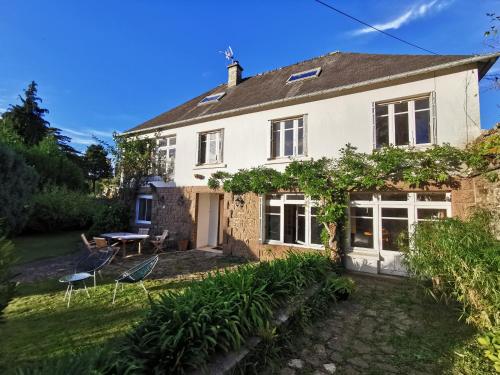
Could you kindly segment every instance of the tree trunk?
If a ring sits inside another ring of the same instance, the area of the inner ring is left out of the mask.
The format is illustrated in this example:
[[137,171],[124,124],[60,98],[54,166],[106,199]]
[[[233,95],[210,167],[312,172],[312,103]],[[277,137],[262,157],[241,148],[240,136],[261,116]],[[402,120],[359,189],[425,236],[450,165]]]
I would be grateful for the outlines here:
[[337,224],[335,223],[330,223],[326,224],[327,223],[324,224],[329,236],[328,245],[331,251],[331,255],[332,259],[336,262],[340,262],[341,261],[340,257],[340,253],[338,245],[338,242],[336,238],[337,230]]

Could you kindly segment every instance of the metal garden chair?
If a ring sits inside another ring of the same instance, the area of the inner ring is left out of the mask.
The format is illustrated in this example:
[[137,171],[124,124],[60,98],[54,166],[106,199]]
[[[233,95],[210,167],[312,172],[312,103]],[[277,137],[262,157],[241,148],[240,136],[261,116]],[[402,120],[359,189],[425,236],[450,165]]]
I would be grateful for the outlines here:
[[148,292],[144,285],[143,280],[150,274],[157,263],[160,256],[157,255],[153,257],[128,270],[123,273],[116,279],[116,283],[113,296],[113,305],[115,302],[116,294],[118,287],[120,283],[125,284],[139,283],[146,293],[147,295]]
[[90,254],[85,258],[78,263],[75,268],[75,273],[82,272],[86,272],[92,275],[94,282],[94,289],[96,286],[96,272],[102,277],[101,272],[100,274],[101,269],[110,263],[116,253],[119,249],[108,247],[107,249],[95,252]]

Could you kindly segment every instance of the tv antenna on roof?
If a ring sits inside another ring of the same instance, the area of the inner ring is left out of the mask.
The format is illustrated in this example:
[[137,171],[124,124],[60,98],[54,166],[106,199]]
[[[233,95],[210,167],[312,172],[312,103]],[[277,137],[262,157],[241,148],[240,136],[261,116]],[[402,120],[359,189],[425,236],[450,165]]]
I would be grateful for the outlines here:
[[223,53],[224,54],[226,59],[232,63],[230,64],[234,63],[234,53],[231,47],[232,46],[228,46],[228,48],[224,51],[219,51],[219,53]]

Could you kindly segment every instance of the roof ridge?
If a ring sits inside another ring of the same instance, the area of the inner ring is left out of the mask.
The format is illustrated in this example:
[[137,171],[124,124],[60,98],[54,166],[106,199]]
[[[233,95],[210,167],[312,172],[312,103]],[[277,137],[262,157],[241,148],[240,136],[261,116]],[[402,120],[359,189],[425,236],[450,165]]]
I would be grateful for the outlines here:
[[338,50],[334,51],[332,51],[327,53],[297,62],[293,64],[283,66],[273,69],[258,73],[248,77],[246,78],[250,78],[260,76],[287,68],[301,64],[315,60],[329,56],[337,54],[347,54],[350,52],[342,52]]

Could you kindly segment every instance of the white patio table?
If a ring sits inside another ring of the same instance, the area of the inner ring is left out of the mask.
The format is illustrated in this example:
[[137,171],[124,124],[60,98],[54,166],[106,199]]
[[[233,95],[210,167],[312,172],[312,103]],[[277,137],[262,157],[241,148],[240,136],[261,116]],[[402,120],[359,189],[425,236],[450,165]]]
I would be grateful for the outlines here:
[[141,252],[141,248],[140,241],[149,238],[149,235],[144,235],[135,233],[125,232],[115,232],[111,233],[107,233],[101,234],[101,237],[117,241],[121,243],[122,255],[124,257],[126,257],[126,250],[127,243],[134,242],[132,243],[139,242],[138,247],[138,254],[142,253]]

